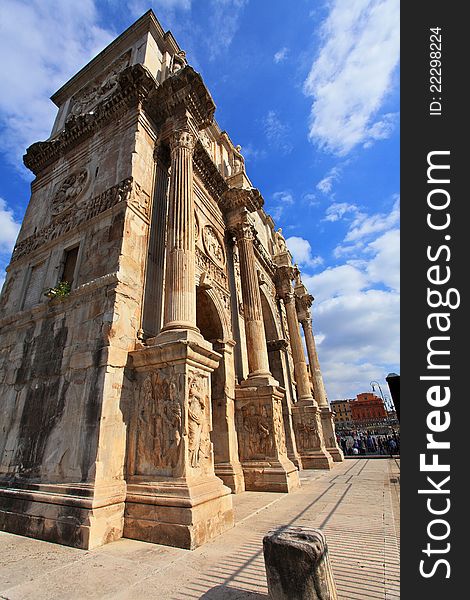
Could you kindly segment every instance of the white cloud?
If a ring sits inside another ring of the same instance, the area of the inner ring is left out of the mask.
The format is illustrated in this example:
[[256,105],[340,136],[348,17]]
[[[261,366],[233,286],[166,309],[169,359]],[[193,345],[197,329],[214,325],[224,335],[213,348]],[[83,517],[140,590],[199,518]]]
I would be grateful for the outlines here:
[[7,205],[4,199],[0,198],[0,253],[11,253],[20,229],[20,223],[16,221],[12,210]]
[[390,212],[386,214],[367,215],[358,211],[345,237],[345,242],[353,231],[354,243],[345,243],[335,248],[335,256],[339,258],[347,257],[347,262],[324,270],[314,275],[303,275],[302,279],[315,299],[312,309],[315,333],[319,340],[319,356],[329,400],[350,397],[367,390],[372,379],[382,380],[390,370],[399,372],[399,231],[396,226],[398,219],[398,199]]
[[400,255],[399,251],[400,245],[400,233],[398,228],[387,232],[373,242],[369,244],[369,247],[375,254],[374,258],[368,263],[367,272],[370,280],[375,281],[382,282],[392,290],[398,291],[400,286]]
[[14,213],[8,206],[4,199],[0,197],[0,291],[2,287],[5,279],[4,269],[7,265],[19,232],[20,227],[20,223],[15,220]]
[[373,379],[381,379],[392,370],[398,370],[399,358],[399,294],[375,289],[357,293],[347,294],[313,303],[313,319],[315,332],[324,336],[319,350],[319,356],[329,400],[344,397],[352,397],[368,388],[369,382]]
[[324,219],[325,221],[334,222],[342,219],[346,213],[357,213],[358,209],[356,205],[352,204],[344,203],[333,203],[327,208],[325,213],[326,215]]
[[319,256],[312,256],[312,249],[310,243],[304,238],[295,236],[291,236],[285,240],[293,258],[294,262],[302,266],[313,268],[324,263],[323,259]]
[[263,124],[266,137],[271,146],[275,146],[278,150],[284,154],[288,154],[293,150],[293,146],[289,138],[290,134],[290,129],[288,125],[282,122],[277,114],[274,110],[270,110],[267,114],[263,121]]
[[256,160],[266,158],[267,154],[266,150],[254,147],[251,142],[241,146],[241,152],[243,156],[247,161],[251,159]]
[[400,203],[400,199],[397,195],[392,211],[388,214],[376,214],[369,216],[361,212],[357,213],[356,217],[352,223],[348,232],[345,238],[345,242],[354,242],[368,236],[386,231],[397,225],[400,217],[400,211],[399,207]]
[[294,199],[291,192],[287,190],[275,192],[272,197],[274,203],[270,209],[271,215],[275,222],[278,222],[281,218],[283,214],[286,207],[294,204]]
[[230,47],[240,24],[240,20],[248,0],[210,0],[211,8],[211,15],[208,29],[204,33],[210,60],[215,60],[219,55]]
[[286,47],[282,47],[279,51],[275,53],[273,59],[276,64],[280,63],[286,59],[289,52],[289,49]]
[[3,129],[0,144],[0,148],[10,163],[20,169],[23,152],[33,142],[45,139],[49,136],[57,109],[48,98],[76,72],[113,39],[114,34],[105,30],[98,25],[96,6],[93,0],[82,0],[76,3],[53,0],[46,2],[39,0],[3,0],[0,4],[0,20],[2,32],[0,36],[0,55],[4,57],[2,69],[2,92],[0,96],[0,125]]
[[346,264],[335,267],[330,267],[318,274],[311,276],[303,275],[302,279],[316,299],[320,302],[333,298],[359,292],[365,288],[368,284],[368,279],[366,274],[359,269],[349,264]]
[[330,169],[323,179],[317,184],[316,188],[324,194],[330,194],[332,190],[334,182],[338,180],[341,172],[341,169],[337,166]]
[[321,34],[323,43],[319,53],[311,68],[304,85],[305,93],[313,98],[309,136],[320,148],[344,156],[359,143],[370,145],[372,141],[390,136],[395,118],[390,114],[380,116],[379,112],[385,98],[391,89],[392,78],[399,59],[399,0],[352,0],[348,2],[335,0],[329,15],[322,27]]
[[291,192],[287,191],[279,191],[281,192],[276,192],[272,195],[274,200],[282,202],[283,204],[292,205],[294,202],[293,196],[292,196]]
[[319,201],[314,193],[305,193],[303,196],[303,200],[310,206],[314,207],[320,205],[320,201]]

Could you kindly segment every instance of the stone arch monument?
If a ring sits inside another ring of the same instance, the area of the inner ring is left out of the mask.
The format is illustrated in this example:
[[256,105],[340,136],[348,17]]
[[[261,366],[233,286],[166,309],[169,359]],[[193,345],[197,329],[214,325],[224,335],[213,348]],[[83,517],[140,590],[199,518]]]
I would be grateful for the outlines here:
[[[0,529],[83,548],[92,548],[123,536],[193,549],[233,525],[232,493],[254,490],[289,492],[299,485],[299,468],[330,468],[335,460],[341,460],[315,348],[310,311],[312,300],[294,267],[283,236],[263,209],[263,197],[250,181],[241,151],[214,120],[215,105],[200,75],[193,70],[172,34],[163,30],[150,10],[51,97],[59,110],[49,139],[32,145],[25,154],[25,165],[35,174],[29,206],[14,249],[0,303]],[[298,325],[303,325],[313,377],[309,378]]]

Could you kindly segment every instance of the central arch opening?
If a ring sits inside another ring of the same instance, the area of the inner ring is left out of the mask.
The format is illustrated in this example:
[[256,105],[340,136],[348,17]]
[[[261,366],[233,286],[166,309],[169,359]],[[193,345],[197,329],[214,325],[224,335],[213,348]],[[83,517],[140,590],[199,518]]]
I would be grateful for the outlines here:
[[279,335],[276,326],[275,319],[272,310],[264,293],[261,293],[261,300],[266,342],[268,349],[268,356],[270,371],[275,378],[283,388],[286,388],[280,348],[272,347],[273,342],[278,341]]
[[[211,440],[213,444],[214,452],[214,460],[215,464],[222,463],[228,459],[228,442],[225,424],[225,408],[226,404],[225,391],[225,384],[226,372],[223,357],[218,366],[211,374],[211,394],[212,416],[212,425]],[[205,340],[213,344],[214,350],[217,351],[221,344],[224,336],[223,326],[216,306],[214,302],[207,291],[197,286],[196,291],[196,324]]]

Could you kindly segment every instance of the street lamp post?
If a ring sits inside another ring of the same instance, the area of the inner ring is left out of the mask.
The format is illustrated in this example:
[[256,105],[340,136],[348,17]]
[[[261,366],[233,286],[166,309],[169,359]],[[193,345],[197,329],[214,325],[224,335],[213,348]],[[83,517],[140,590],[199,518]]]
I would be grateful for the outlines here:
[[386,416],[388,426],[392,433],[396,444],[398,449],[398,443],[395,430],[392,424],[392,420],[390,414],[390,413],[394,408],[392,400],[389,397],[389,405],[387,402],[384,395],[381,387],[378,381],[373,380],[370,383],[373,392],[375,392],[375,385],[377,386],[380,392],[381,397],[386,411],[387,417]]

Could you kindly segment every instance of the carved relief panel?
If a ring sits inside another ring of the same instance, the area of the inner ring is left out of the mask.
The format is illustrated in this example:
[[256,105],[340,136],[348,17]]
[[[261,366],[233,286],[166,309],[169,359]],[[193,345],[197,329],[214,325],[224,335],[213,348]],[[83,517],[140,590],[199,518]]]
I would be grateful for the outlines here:
[[319,432],[321,431],[320,417],[318,413],[300,413],[295,410],[294,417],[294,425],[296,441],[298,449],[303,451],[316,450],[320,450],[321,444]]
[[282,402],[280,398],[273,398],[273,424],[276,441],[277,448],[280,453],[287,454],[286,440],[284,426],[283,413],[282,406]]
[[183,445],[182,441],[184,412],[181,400],[181,390],[178,384],[178,376],[173,372],[166,374],[159,371],[148,374],[140,386],[137,411],[135,459],[135,475],[154,475],[158,473],[171,476],[175,471],[180,472],[182,468],[183,454]]
[[207,373],[192,369],[185,372],[173,366],[159,369],[149,373],[142,374],[137,388],[136,403],[133,424],[133,444],[130,463],[131,474],[140,477],[181,477],[190,472],[194,476],[213,472],[213,454],[210,436],[211,422],[210,384]]
[[196,371],[190,371],[188,377],[188,421],[187,425],[188,445],[188,457],[189,465],[194,469],[198,469],[205,471],[207,467],[211,468],[212,462],[212,447],[210,439],[211,417],[209,390],[209,382],[207,374]]
[[119,74],[130,64],[130,50],[114,62],[103,74],[77,93],[71,100],[69,114],[66,120],[88,113],[102,100],[111,94],[117,87]]
[[242,460],[265,460],[266,458],[275,456],[274,436],[272,415],[269,406],[254,401],[246,404],[237,410],[236,417],[240,459]]

